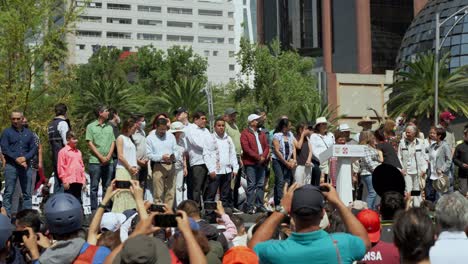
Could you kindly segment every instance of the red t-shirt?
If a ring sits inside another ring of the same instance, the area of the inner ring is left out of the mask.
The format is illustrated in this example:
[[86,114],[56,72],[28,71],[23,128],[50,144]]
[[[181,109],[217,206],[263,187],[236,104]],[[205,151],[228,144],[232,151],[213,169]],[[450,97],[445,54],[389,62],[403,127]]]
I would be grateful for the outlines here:
[[364,257],[361,263],[386,263],[391,264],[396,263],[400,263],[400,256],[398,250],[394,244],[381,241],[379,241],[376,245],[369,250]]

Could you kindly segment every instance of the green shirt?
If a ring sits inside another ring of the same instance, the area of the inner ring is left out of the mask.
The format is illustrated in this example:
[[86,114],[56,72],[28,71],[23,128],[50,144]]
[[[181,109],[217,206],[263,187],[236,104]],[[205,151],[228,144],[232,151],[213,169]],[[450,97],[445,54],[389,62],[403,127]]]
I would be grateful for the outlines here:
[[237,156],[238,155],[240,155],[242,151],[241,147],[240,138],[241,133],[240,132],[237,126],[238,125],[233,124],[232,126],[227,122],[226,121],[225,132],[226,132],[228,136],[230,136],[235,146]]
[[[96,147],[98,152],[103,156],[107,156],[110,150],[112,143],[116,140],[113,132],[113,128],[109,124],[105,123],[101,125],[99,124],[98,120],[88,124],[86,131],[86,141],[91,141]],[[91,152],[89,163],[98,164],[100,163],[99,159]],[[113,162],[111,158],[110,163]]]

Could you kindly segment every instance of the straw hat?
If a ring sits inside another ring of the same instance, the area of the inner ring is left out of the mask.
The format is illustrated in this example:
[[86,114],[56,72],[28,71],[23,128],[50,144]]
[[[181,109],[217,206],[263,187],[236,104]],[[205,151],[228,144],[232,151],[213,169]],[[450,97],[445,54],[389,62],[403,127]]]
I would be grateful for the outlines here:
[[361,126],[366,123],[370,123],[372,124],[376,123],[376,121],[371,119],[369,116],[365,116],[358,122],[358,126]]

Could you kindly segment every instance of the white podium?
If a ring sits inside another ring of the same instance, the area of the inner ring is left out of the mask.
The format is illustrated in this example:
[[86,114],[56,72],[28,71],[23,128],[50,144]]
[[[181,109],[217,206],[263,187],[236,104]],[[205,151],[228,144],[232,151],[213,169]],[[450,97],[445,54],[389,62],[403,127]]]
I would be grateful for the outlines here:
[[328,160],[332,157],[337,157],[336,187],[337,192],[342,201],[346,206],[353,201],[352,192],[352,164],[353,160],[357,158],[364,157],[364,145],[333,145],[319,155],[320,164]]

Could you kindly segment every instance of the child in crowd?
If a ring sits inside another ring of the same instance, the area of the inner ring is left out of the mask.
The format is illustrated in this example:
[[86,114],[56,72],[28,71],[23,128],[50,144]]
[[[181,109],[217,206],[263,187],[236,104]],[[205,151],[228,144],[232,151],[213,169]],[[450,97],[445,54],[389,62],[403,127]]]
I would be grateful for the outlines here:
[[75,197],[82,203],[81,194],[82,188],[86,181],[83,161],[81,152],[77,148],[78,140],[76,136],[71,130],[66,133],[67,145],[62,148],[59,152],[57,165],[58,169],[58,177],[62,180],[65,192],[71,194]]

